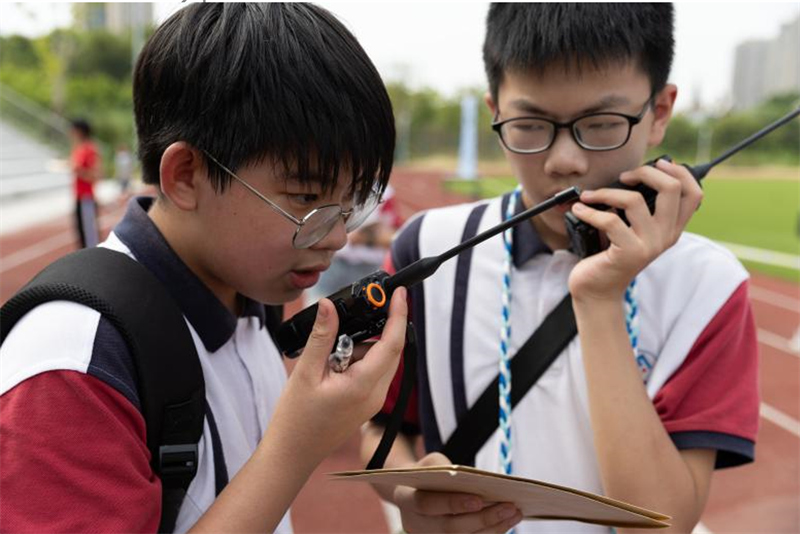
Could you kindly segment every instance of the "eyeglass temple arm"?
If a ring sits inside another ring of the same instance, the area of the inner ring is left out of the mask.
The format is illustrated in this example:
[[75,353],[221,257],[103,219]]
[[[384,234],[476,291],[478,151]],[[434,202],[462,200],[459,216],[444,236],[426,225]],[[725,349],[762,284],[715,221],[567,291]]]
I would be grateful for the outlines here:
[[299,226],[305,225],[304,221],[295,217],[287,212],[274,202],[265,196],[256,189],[239,177],[232,171],[203,149],[204,154],[233,178],[242,185],[266,203],[280,214],[287,218]]

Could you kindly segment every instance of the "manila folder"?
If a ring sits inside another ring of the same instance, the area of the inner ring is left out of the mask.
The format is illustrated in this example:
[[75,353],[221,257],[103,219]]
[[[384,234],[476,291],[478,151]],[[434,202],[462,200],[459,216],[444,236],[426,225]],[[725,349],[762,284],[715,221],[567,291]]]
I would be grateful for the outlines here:
[[513,502],[522,512],[525,519],[554,520],[571,520],[618,527],[655,528],[668,528],[671,517],[602,496],[567,487],[534,480],[494,473],[460,465],[425,466],[424,467],[351,471],[331,473],[330,476],[339,481],[360,481],[375,484],[408,486],[422,490],[466,493],[478,495],[488,502]]

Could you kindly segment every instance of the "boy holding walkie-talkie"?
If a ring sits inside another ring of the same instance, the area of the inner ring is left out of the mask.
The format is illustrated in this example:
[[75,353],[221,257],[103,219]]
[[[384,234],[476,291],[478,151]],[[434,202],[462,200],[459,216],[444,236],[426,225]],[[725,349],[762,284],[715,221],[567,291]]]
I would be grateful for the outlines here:
[[[412,409],[407,412],[406,433],[394,446],[386,467],[458,463],[583,489],[672,515],[672,531],[690,533],[703,511],[714,469],[752,462],[758,421],[757,344],[748,293],[748,274],[731,253],[708,240],[682,231],[702,200],[701,188],[685,167],[662,160],[642,167],[646,151],[663,141],[678,89],[667,82],[673,55],[673,7],[669,4],[496,4],[489,10],[483,55],[490,88],[485,100],[494,117],[493,126],[520,186],[516,191],[488,201],[428,211],[409,221],[394,242],[387,270],[392,273],[423,257],[435,255],[574,185],[583,190],[579,203],[548,211],[441,266],[436,274],[408,291],[419,344],[419,370]],[[489,505],[476,496],[382,487],[381,496],[399,506],[406,532],[504,532],[522,519],[514,505]],[[600,231],[608,247],[582,260],[573,252],[564,221],[567,212]],[[516,527],[517,532],[602,532],[609,528],[579,523],[524,521]],[[642,183],[659,192],[653,214],[637,192],[603,188],[619,178],[627,186]],[[386,417],[380,414],[365,428],[363,450],[366,459],[376,447]],[[422,433],[428,455],[418,461],[414,454],[414,432]],[[616,212],[593,209],[589,204],[603,204],[624,211],[629,226]],[[482,437],[476,429],[489,417],[491,432]],[[391,393],[384,410],[387,415],[395,402]]]

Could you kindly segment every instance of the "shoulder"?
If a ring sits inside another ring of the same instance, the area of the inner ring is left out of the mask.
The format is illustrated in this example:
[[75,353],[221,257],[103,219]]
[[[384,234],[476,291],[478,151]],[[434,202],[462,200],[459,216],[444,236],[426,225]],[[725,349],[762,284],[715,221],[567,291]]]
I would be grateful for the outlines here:
[[4,393],[31,376],[51,370],[71,370],[86,373],[90,362],[95,337],[100,319],[100,313],[92,309],[75,303],[63,301],[55,301],[38,306],[22,317],[10,332],[0,348],[0,394]]
[[[16,323],[0,347],[0,396],[30,378],[49,371],[74,371],[95,377],[122,393],[134,406],[140,407],[135,379],[135,367],[131,352],[119,331],[97,311],[89,307],[69,301],[50,301],[35,307]],[[126,247],[112,234],[101,246],[131,255]]]
[[709,273],[722,273],[734,275],[743,280],[749,275],[733,253],[721,245],[705,237],[685,231],[676,244],[665,252],[651,265],[662,274],[667,270],[678,276],[683,276],[689,273],[697,275],[703,275]]
[[749,278],[748,272],[731,252],[720,245],[704,237],[689,233],[684,233],[677,243],[666,251],[640,274],[640,278],[647,290],[649,302],[659,302],[665,312],[670,316],[670,311],[677,312],[692,302],[705,301],[702,307],[715,311],[721,307],[741,284]]
[[76,303],[64,301],[53,301],[36,307],[18,321],[0,348],[0,396],[24,381],[37,375],[51,371],[73,371],[93,376],[117,390],[138,408],[139,402],[135,378],[135,368],[131,353],[119,331],[97,311]]

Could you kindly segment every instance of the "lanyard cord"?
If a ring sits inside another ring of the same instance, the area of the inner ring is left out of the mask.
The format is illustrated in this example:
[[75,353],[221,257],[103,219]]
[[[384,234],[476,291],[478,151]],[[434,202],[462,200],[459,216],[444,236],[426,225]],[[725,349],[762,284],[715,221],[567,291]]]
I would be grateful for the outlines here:
[[[503,231],[504,257],[503,288],[502,295],[502,322],[500,334],[499,384],[498,392],[499,398],[500,460],[504,474],[512,474],[512,460],[511,393],[511,376],[509,350],[511,335],[510,310],[512,297],[511,282],[513,259],[513,227]],[[641,357],[637,353],[639,333],[639,317],[637,299],[637,282],[635,277],[626,289],[624,297],[624,304],[626,328],[634,355],[638,362]],[[511,195],[504,217],[504,221],[514,217],[522,188],[518,186]],[[643,367],[643,378],[646,383],[648,375]]]
[[[504,255],[503,289],[502,296],[502,323],[500,335],[499,392],[500,461],[504,474],[512,474],[511,409],[511,376],[509,352],[511,333],[510,315],[511,291],[513,227],[503,231]],[[507,220],[513,217],[522,189],[518,186],[512,194],[503,219]]]

